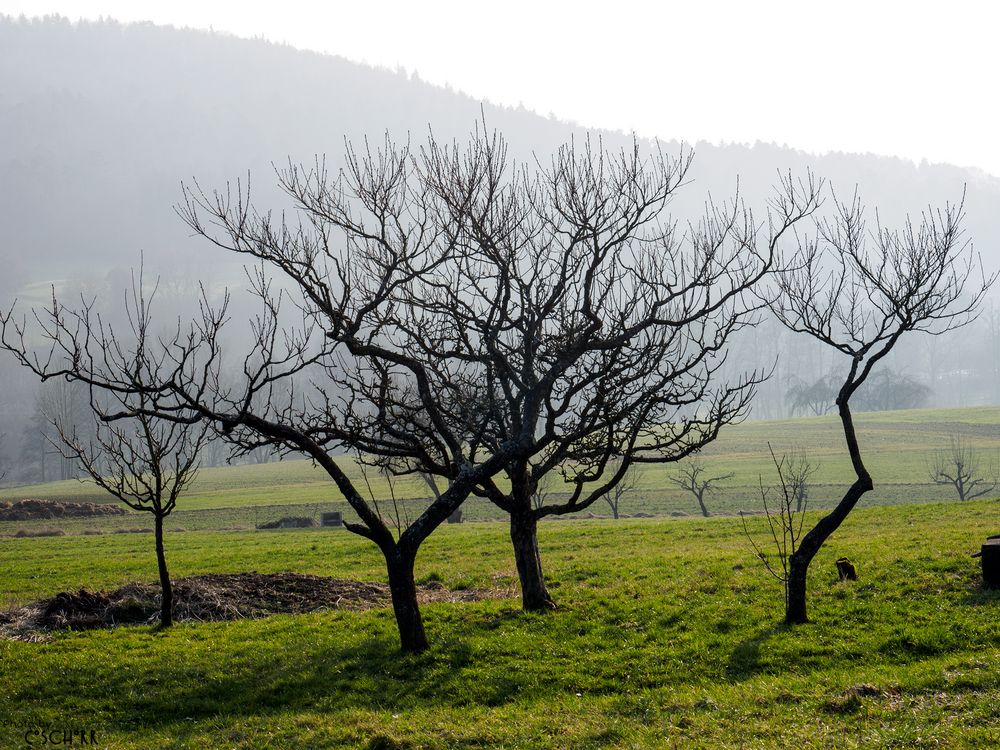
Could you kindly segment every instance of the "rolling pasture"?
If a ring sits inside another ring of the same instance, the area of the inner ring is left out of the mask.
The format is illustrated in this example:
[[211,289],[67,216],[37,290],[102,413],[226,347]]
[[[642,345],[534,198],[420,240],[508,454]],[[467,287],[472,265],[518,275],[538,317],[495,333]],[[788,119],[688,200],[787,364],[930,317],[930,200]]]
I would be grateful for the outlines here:
[[[94,729],[101,748],[757,747],[990,747],[1000,744],[1000,593],[983,589],[974,553],[987,535],[1000,533],[1000,503],[993,497],[960,504],[926,480],[926,459],[958,433],[993,457],[1000,446],[1000,409],[987,409],[860,415],[858,429],[878,488],[826,545],[811,568],[809,625],[783,627],[781,586],[756,561],[738,518],[663,517],[546,522],[538,529],[543,561],[558,608],[543,615],[521,613],[506,524],[481,521],[441,527],[425,544],[417,560],[416,579],[458,590],[476,588],[491,592],[483,601],[427,604],[423,608],[431,649],[417,656],[400,656],[391,609],[327,611],[221,623],[183,622],[163,633],[143,626],[48,634],[41,642],[0,639],[0,747],[20,747],[24,732],[36,727]],[[255,516],[340,507],[320,475],[303,461],[204,471],[195,492],[169,522],[179,530],[166,538],[173,578],[208,572],[293,572],[382,581],[385,567],[375,546],[347,532],[322,529],[253,531]],[[154,581],[157,575],[149,534],[76,534],[94,524],[140,524],[133,518],[65,521],[66,537],[0,538],[0,596],[7,607],[81,588],[107,590],[131,581]],[[710,502],[720,515],[758,506],[752,499],[760,475],[773,481],[765,443],[779,452],[801,445],[821,465],[813,495],[820,506],[831,500],[847,478],[836,421],[825,418],[741,425],[732,429],[703,458],[713,469],[736,474]],[[626,513],[695,514],[694,501],[669,488],[660,467],[651,467],[625,502]],[[84,484],[70,483],[4,491],[3,496],[98,499]],[[858,582],[837,582],[834,560],[849,556],[861,574]],[[416,508],[426,492],[415,481],[392,488]],[[765,519],[749,518],[750,533],[766,540]],[[498,518],[497,511],[479,504],[472,518]],[[2,532],[54,521],[7,522]],[[389,491],[383,480],[371,477],[373,492]]]

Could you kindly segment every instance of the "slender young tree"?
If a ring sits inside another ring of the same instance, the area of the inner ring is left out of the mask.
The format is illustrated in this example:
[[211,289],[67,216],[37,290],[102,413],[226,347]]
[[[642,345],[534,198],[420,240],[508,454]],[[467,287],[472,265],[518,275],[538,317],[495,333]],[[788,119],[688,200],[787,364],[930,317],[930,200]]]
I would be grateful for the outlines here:
[[[143,278],[140,271],[125,297],[126,312],[137,334],[128,356],[120,356],[122,349],[105,351],[108,372],[118,383],[129,383],[134,390],[91,390],[90,406],[93,423],[87,431],[81,431],[77,416],[64,410],[56,410],[48,416],[57,437],[52,443],[65,459],[79,465],[96,485],[134,510],[151,513],[154,520],[155,549],[161,593],[160,628],[172,626],[173,592],[165,555],[163,533],[164,520],[174,509],[179,498],[190,486],[197,476],[199,455],[208,437],[207,423],[159,420],[149,414],[147,386],[161,379],[164,362],[156,357],[147,338],[150,318],[148,303],[156,294],[155,286],[148,294],[142,290]],[[120,413],[125,408],[130,418],[104,421],[108,413]]]
[[925,212],[917,225],[909,219],[901,229],[884,228],[878,220],[870,230],[858,195],[844,203],[833,196],[833,217],[816,221],[814,233],[799,235],[798,253],[785,264],[771,308],[778,319],[792,331],[813,337],[842,355],[848,364],[835,400],[855,478],[838,505],[809,529],[789,559],[786,622],[807,622],[806,590],[808,567],[827,539],[839,528],[856,504],[875,485],[864,461],[852,416],[851,399],[903,336],[916,332],[939,335],[971,322],[995,276],[986,276],[962,233],[963,203]]
[[808,502],[807,497],[798,493],[798,488],[789,475],[789,468],[792,463],[784,454],[779,460],[769,443],[768,448],[778,477],[777,498],[768,502],[769,488],[765,487],[762,476],[759,481],[760,496],[773,548],[773,553],[765,552],[764,547],[757,543],[750,531],[746,516],[741,510],[740,515],[744,532],[756,556],[763,564],[767,572],[782,583],[784,591],[784,600],[787,608],[790,595],[790,560],[796,552],[804,531],[805,513]]
[[713,476],[706,475],[704,463],[697,459],[691,459],[680,466],[677,475],[670,475],[666,478],[672,483],[692,494],[697,501],[701,512],[704,517],[709,517],[710,513],[705,502],[705,496],[716,491],[717,483],[733,477],[733,473],[729,473]]
[[77,463],[98,486],[133,510],[151,513],[154,520],[155,549],[161,593],[160,628],[170,627],[173,622],[173,591],[166,560],[163,535],[164,520],[174,509],[179,498],[190,486],[197,474],[199,452],[206,439],[207,431],[205,424],[158,420],[140,412],[133,419],[104,423],[99,418],[90,440],[81,439],[74,429],[54,420],[63,456]]

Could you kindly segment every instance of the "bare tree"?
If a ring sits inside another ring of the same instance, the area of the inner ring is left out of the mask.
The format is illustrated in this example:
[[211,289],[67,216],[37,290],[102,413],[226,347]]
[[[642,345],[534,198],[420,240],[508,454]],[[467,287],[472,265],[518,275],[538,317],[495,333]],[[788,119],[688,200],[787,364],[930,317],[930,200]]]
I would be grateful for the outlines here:
[[799,623],[807,621],[806,588],[808,566],[827,539],[838,529],[861,497],[875,486],[863,461],[851,413],[851,398],[904,335],[919,331],[937,335],[961,326],[972,320],[994,276],[986,277],[962,236],[963,203],[924,213],[918,226],[909,221],[900,230],[885,229],[878,220],[871,232],[866,224],[864,207],[856,194],[851,201],[841,202],[834,195],[832,219],[817,220],[814,233],[799,236],[798,250],[780,277],[772,309],[778,319],[792,331],[807,334],[845,356],[849,365],[835,400],[856,478],[836,507],[809,530],[789,560],[789,593],[786,609],[786,622]]
[[693,458],[679,466],[677,475],[667,475],[668,481],[689,492],[694,496],[704,517],[710,517],[710,513],[705,502],[705,496],[716,491],[716,483],[734,477],[732,472],[715,476],[707,476],[705,467],[700,460]]
[[760,495],[774,551],[768,555],[751,534],[745,513],[740,513],[744,532],[758,558],[768,572],[783,584],[786,609],[790,599],[790,561],[796,552],[803,533],[807,498],[798,494],[792,475],[796,470],[801,477],[801,469],[791,469],[796,462],[783,455],[779,460],[769,444],[769,451],[777,473],[779,482],[776,506],[768,502],[768,491],[760,477]]
[[[131,319],[131,339],[157,343],[155,378],[141,382],[121,374],[134,356],[133,345],[94,311],[93,302],[83,299],[74,310],[53,296],[51,304],[34,312],[31,325],[11,309],[1,315],[3,347],[44,380],[59,378],[79,381],[123,398],[123,409],[103,416],[110,421],[144,415],[183,424],[209,421],[235,447],[237,457],[266,447],[306,455],[325,470],[358,517],[344,526],[376,544],[385,557],[393,606],[403,650],[420,651],[428,647],[412,575],[417,551],[427,536],[459,507],[474,486],[501,470],[517,446],[505,444],[484,452],[477,422],[454,417],[467,407],[448,369],[416,340],[405,307],[418,280],[430,285],[438,268],[451,259],[455,244],[454,218],[426,178],[425,158],[387,140],[379,151],[348,149],[345,169],[332,175],[320,160],[311,169],[293,165],[279,172],[279,182],[291,200],[299,220],[254,210],[247,181],[210,194],[193,185],[177,211],[198,236],[259,264],[247,274],[258,305],[247,350],[236,354],[243,373],[234,383],[224,363],[223,330],[228,317],[229,297],[213,302],[205,291],[195,320],[154,338],[149,318]],[[356,486],[338,463],[345,448],[365,455],[410,462],[420,460],[435,475],[450,478],[449,488],[407,524],[388,523],[362,486]]]
[[[127,395],[103,391],[91,399],[93,426],[86,436],[81,435],[77,421],[68,421],[65,411],[55,412],[50,419],[59,440],[53,442],[64,458],[79,465],[98,486],[134,510],[151,513],[154,520],[155,549],[161,592],[160,627],[172,626],[173,593],[164,551],[163,530],[164,519],[173,511],[180,495],[190,487],[197,474],[199,453],[208,436],[207,425],[194,422],[163,421],[149,415],[146,408],[148,395],[140,388],[133,417],[108,422],[101,419],[110,413],[125,409],[132,411]],[[128,359],[107,359],[120,381],[139,385],[156,381],[162,361],[158,362],[149,350],[144,336],[139,337]],[[141,288],[142,278],[140,273],[126,297],[129,318],[137,323],[137,331],[148,331],[149,313]],[[110,402],[99,403],[97,396],[111,396]]]
[[197,473],[199,451],[207,433],[205,425],[162,421],[140,413],[132,420],[98,424],[90,441],[82,440],[73,429],[55,422],[62,448],[62,455],[77,462],[97,485],[134,510],[148,512],[153,516],[156,555],[161,592],[160,627],[172,626],[173,593],[164,550],[163,531],[164,520],[174,509],[181,494],[189,488]]
[[[613,515],[613,519],[619,519],[621,502],[627,494],[631,493],[638,486],[639,475],[637,470],[637,466],[634,464],[627,469],[619,482],[601,498],[607,503]],[[617,473],[619,467],[613,462],[609,462],[609,466],[608,471],[613,475]]]
[[812,478],[819,469],[819,464],[811,462],[804,450],[799,449],[781,457],[780,462],[776,461],[782,485],[787,485],[795,500],[796,512],[804,512],[808,502],[810,483]]
[[984,471],[981,464],[980,452],[959,437],[953,436],[950,441],[950,450],[935,453],[933,461],[928,467],[930,478],[934,483],[954,486],[960,501],[972,500],[992,492],[998,485],[997,467],[991,466]]
[[[502,140],[478,140],[467,150],[433,150],[429,178],[455,219],[454,255],[407,300],[408,326],[428,357],[450,369],[462,432],[475,433],[492,454],[510,445],[502,484],[491,476],[473,490],[507,513],[525,610],[545,610],[554,604],[544,582],[536,528],[541,518],[585,510],[620,483],[634,463],[675,462],[713,440],[723,426],[742,418],[763,373],[747,373],[727,384],[718,375],[731,337],[754,319],[750,291],[771,269],[775,246],[794,224],[815,209],[816,185],[782,182],[764,228],[736,201],[723,207],[709,206],[706,217],[681,231],[665,212],[671,197],[685,180],[690,158],[669,159],[657,150],[645,154],[638,146],[611,154],[590,143],[563,146],[546,166],[533,172],[508,160]],[[558,477],[567,491],[538,502],[550,477]],[[421,470],[436,472],[448,467],[422,465]],[[414,401],[411,422],[421,419]]]
[[833,409],[839,385],[836,381],[836,375],[824,376],[813,382],[806,382],[794,377],[794,382],[786,392],[786,400],[791,414],[810,414],[814,416],[820,416],[830,413]]

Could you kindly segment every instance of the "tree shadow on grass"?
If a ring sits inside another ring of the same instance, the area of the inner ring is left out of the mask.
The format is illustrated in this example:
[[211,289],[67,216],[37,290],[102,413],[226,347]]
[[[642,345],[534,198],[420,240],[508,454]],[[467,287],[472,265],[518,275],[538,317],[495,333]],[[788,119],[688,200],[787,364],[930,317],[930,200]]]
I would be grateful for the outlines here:
[[743,640],[734,648],[728,660],[725,672],[728,679],[738,682],[748,679],[764,671],[767,665],[763,662],[761,654],[761,646],[776,635],[787,632],[793,627],[781,622],[760,630],[757,634]]
[[[15,704],[27,705],[41,694],[68,707],[113,702],[113,718],[108,724],[124,731],[140,727],[154,730],[185,722],[198,722],[220,716],[239,717],[301,711],[337,712],[346,709],[399,712],[424,708],[457,708],[468,705],[497,706],[522,699],[526,695],[547,695],[557,688],[536,677],[529,663],[483,658],[464,637],[465,633],[482,633],[517,617],[518,611],[476,613],[447,635],[440,633],[428,651],[420,655],[402,654],[389,614],[375,622],[349,621],[330,625],[336,629],[366,626],[367,632],[352,631],[341,641],[324,629],[327,623],[290,635],[278,626],[273,632],[255,633],[251,642],[242,639],[246,631],[221,629],[200,635],[192,625],[176,630],[162,643],[162,652],[150,654],[153,643],[128,644],[122,655],[108,661],[96,660],[86,671],[59,685],[40,677],[24,680],[13,696]],[[188,640],[202,641],[198,646],[186,647]]]
[[1000,603],[1000,588],[990,588],[983,584],[969,590],[967,594],[962,598],[961,603],[968,606],[978,606],[995,604]]

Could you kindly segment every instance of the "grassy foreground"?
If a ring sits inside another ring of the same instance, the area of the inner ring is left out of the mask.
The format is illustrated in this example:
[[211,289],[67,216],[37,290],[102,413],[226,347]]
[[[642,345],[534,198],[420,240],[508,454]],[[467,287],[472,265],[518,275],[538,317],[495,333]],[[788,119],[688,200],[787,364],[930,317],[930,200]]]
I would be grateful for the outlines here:
[[[419,657],[400,657],[390,611],[336,612],[220,624],[183,624],[162,635],[141,627],[57,635],[51,643],[0,642],[0,747],[23,747],[23,733],[34,728],[93,729],[102,748],[484,747],[991,747],[1000,745],[1000,593],[981,590],[978,562],[968,557],[988,534],[1000,532],[1000,502],[866,508],[855,513],[815,561],[811,581],[811,624],[790,629],[780,626],[780,586],[755,563],[737,519],[547,522],[539,527],[543,558],[559,608],[548,615],[523,615],[513,599],[424,607],[432,649]],[[290,570],[380,580],[385,573],[375,548],[346,533],[304,530],[274,534],[192,531],[167,537],[174,577],[202,572]],[[0,541],[0,589],[9,602],[21,602],[69,588],[107,588],[128,580],[155,580],[150,538],[134,535]],[[438,578],[451,587],[486,586],[513,591],[513,566],[503,524],[465,524],[439,529],[418,557],[418,579]],[[861,581],[836,583],[833,560],[843,554],[857,563]]]

